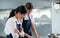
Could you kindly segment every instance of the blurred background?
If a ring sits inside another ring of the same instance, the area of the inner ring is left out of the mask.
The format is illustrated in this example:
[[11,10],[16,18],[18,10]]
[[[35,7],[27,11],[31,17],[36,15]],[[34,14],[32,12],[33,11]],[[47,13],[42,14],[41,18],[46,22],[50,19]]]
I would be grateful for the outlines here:
[[[59,34],[60,34],[60,29],[59,31],[60,27],[60,0],[0,0],[0,38],[5,38],[6,36],[4,32],[4,30],[5,24],[11,10],[16,8],[17,7],[21,5],[25,5],[27,2],[31,2],[32,3],[34,7],[32,15],[33,15],[34,19],[34,23],[36,27],[38,34],[43,38],[50,38],[48,36],[53,33],[54,35]],[[33,33],[33,38],[35,38],[34,34]],[[60,37],[59,35],[58,38]]]

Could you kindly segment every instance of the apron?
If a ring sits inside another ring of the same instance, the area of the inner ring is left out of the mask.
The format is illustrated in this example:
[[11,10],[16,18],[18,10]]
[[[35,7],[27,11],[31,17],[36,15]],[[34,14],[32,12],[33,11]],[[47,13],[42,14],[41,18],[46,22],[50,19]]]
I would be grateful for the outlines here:
[[[32,25],[30,17],[28,15],[29,20],[25,20],[23,19],[22,27],[23,27],[25,33],[30,34],[28,35],[32,36],[31,29],[31,25]],[[28,38],[26,36],[23,38]]]
[[[21,25],[22,24],[17,24],[16,26],[19,31],[21,32],[21,27],[20,29]],[[25,38],[20,36],[19,36],[18,38]]]

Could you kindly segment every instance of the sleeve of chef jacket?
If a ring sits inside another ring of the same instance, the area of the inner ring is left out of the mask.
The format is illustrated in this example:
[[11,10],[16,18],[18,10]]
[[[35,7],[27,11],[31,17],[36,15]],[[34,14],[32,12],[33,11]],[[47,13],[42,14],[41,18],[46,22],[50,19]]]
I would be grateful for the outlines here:
[[8,34],[12,33],[13,38],[18,38],[18,34],[16,33],[14,33],[14,29],[16,28],[16,24],[14,20],[10,19],[8,19],[6,23],[4,31],[6,34],[6,35],[10,35]]

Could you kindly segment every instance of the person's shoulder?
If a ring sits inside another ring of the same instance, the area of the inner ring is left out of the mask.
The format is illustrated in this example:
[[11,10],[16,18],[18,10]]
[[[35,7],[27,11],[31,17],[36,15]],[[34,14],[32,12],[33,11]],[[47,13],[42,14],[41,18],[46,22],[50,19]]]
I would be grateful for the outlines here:
[[27,14],[24,18],[24,20],[28,20],[29,19]]
[[12,20],[14,18],[12,17],[7,20]]
[[13,20],[13,17],[12,17],[7,20],[9,22]]
[[33,14],[31,14],[29,15],[31,19],[33,18]]

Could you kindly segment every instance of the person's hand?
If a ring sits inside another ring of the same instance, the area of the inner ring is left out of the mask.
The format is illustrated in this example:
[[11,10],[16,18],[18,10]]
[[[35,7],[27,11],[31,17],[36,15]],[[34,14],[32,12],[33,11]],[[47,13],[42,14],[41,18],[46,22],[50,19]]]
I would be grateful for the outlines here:
[[17,29],[14,29],[14,33],[17,33]]
[[28,38],[32,38],[32,36],[28,36]]
[[22,31],[18,34],[22,37],[24,37],[24,31]]
[[21,31],[25,30],[21,27],[20,30]]

